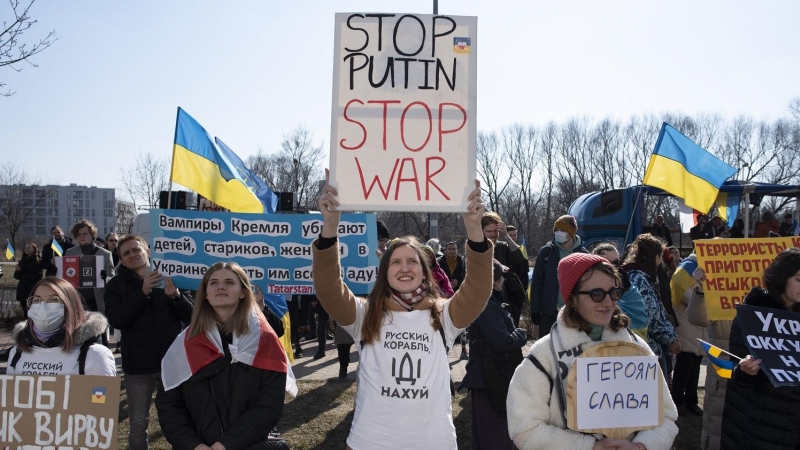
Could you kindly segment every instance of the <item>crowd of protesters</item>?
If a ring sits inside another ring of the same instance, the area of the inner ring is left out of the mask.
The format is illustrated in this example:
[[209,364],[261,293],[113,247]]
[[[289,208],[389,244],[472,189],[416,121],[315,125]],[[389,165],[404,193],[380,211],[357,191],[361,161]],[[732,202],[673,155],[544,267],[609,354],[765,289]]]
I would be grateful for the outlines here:
[[[314,360],[324,357],[328,339],[336,344],[341,379],[347,379],[352,345],[359,355],[358,387],[347,448],[457,448],[450,401],[456,389],[469,391],[472,447],[507,449],[567,448],[670,449],[677,433],[678,416],[704,416],[700,448],[800,448],[800,388],[774,388],[756,359],[749,355],[737,320],[708,320],[704,296],[705,274],[693,253],[683,258],[660,214],[649,232],[639,235],[626,249],[607,242],[584,248],[575,217],[564,215],[553,223],[553,238],[537,252],[529,284],[528,258],[517,240],[517,231],[494,212],[485,212],[477,182],[463,216],[467,243],[432,239],[424,243],[412,236],[392,238],[387,226],[378,220],[379,267],[375,287],[365,299],[354,296],[342,281],[337,236],[339,216],[337,191],[326,183],[319,201],[324,225],[312,248],[316,295],[290,298],[292,348],[281,347],[282,326],[265,315],[263,297],[236,263],[220,262],[208,269],[194,294],[177,288],[171,279],[151,269],[147,242],[139,236],[110,234],[101,239],[92,223],[82,218],[70,230],[70,239],[59,225],[51,229],[52,240],[39,251],[35,242],[26,243],[15,269],[17,296],[25,320],[15,327],[7,372],[13,375],[36,362],[59,362],[60,374],[117,375],[113,353],[108,347],[108,332],[117,332],[127,395],[130,449],[146,449],[153,393],[163,435],[176,449],[245,449],[265,445],[281,416],[290,373],[289,355],[302,358],[301,329],[318,342]],[[658,359],[662,374],[661,425],[617,439],[567,429],[564,389],[568,369],[576,357],[595,345],[618,341],[630,343]],[[763,288],[756,287],[744,298],[744,304],[800,311],[800,249],[782,251],[764,274]],[[56,276],[56,255],[102,255],[105,289],[78,289]],[[704,352],[700,339],[740,357],[729,381],[708,368],[702,409],[697,391]],[[745,236],[741,218],[728,229],[719,217],[698,216],[692,239],[737,238]],[[395,364],[409,356],[414,378],[425,391],[411,401],[391,393]],[[792,236],[796,231],[791,214],[779,221],[768,211],[754,227],[755,237]],[[410,355],[406,347],[378,344],[399,335],[426,336],[425,355]],[[462,358],[468,360],[463,381],[456,387],[450,378],[447,356],[458,342]],[[528,330],[519,326],[524,303],[529,302],[534,342],[526,359],[522,349],[529,341]]]

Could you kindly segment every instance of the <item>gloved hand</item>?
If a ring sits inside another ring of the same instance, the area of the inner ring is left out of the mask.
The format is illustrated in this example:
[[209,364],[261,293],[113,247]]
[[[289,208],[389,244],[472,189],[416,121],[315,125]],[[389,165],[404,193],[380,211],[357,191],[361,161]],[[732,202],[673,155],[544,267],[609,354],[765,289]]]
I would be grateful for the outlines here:
[[533,324],[536,325],[540,325],[541,319],[541,313],[531,313],[531,319]]

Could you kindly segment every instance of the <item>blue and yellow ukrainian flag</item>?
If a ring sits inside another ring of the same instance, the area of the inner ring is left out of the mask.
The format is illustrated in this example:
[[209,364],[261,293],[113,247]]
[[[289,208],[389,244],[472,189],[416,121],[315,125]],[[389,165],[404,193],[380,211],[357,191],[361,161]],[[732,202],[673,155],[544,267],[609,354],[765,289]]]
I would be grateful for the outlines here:
[[714,156],[669,125],[664,123],[661,130],[643,180],[643,184],[660,188],[684,200],[686,205],[702,212],[710,211],[719,193],[719,188],[726,179],[734,175],[737,170]]
[[51,247],[55,256],[63,256],[64,249],[63,251],[63,249],[54,237],[51,242]]
[[523,254],[526,260],[528,259],[528,255],[527,253],[526,246],[525,237],[523,236],[520,246]]
[[701,344],[707,355],[712,366],[718,375],[722,378],[731,379],[732,373],[734,367],[734,363],[720,358],[722,351],[719,347],[714,346],[704,341],[700,340]]
[[10,261],[14,259],[15,255],[15,250],[9,239],[7,239],[6,258]]
[[179,106],[177,116],[171,176],[171,180],[195,191],[217,204],[234,212],[265,213],[274,213],[277,205],[277,198],[262,181],[258,179],[230,149],[218,140],[216,145],[204,128]]
[[729,228],[733,227],[734,222],[738,213],[739,208],[739,204],[741,200],[741,195],[731,194],[720,192],[716,201],[719,216],[726,223]]
[[265,304],[273,314],[281,320],[284,330],[284,334],[279,339],[284,348],[290,362],[290,363],[294,361],[294,357],[292,349],[292,342],[290,322],[290,316],[288,312],[288,306],[286,302],[286,298],[282,295],[266,293],[265,291],[264,296],[264,302]]
[[677,306],[681,303],[681,299],[686,292],[688,290],[694,287],[697,281],[691,276],[698,267],[695,254],[691,254],[678,264],[675,272],[670,280],[670,289],[671,299],[673,306]]

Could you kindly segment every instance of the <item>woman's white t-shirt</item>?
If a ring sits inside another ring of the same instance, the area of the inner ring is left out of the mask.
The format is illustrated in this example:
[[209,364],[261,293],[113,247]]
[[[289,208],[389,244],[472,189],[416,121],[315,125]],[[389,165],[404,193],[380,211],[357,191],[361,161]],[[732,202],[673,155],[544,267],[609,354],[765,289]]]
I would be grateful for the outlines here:
[[[79,374],[79,365],[78,358],[80,351],[80,346],[76,345],[68,352],[63,352],[60,347],[49,348],[41,347],[32,347],[32,352],[23,352],[15,367],[11,367],[10,363],[18,349],[15,345],[9,353],[9,365],[6,373],[10,375],[19,374],[44,375],[74,375]],[[111,350],[100,344],[90,346],[87,352],[84,369],[84,375],[117,376],[115,359]]]
[[[354,339],[359,355],[358,385],[354,417],[347,445],[354,450],[389,449],[457,449],[456,435],[451,412],[450,377],[446,350],[440,332],[432,328],[430,310],[385,313],[379,339],[361,348],[361,328],[369,304],[359,298],[356,302],[356,321],[351,325],[343,327]],[[441,323],[449,349],[454,341],[463,330],[455,327],[449,313],[450,301],[447,300],[441,313]]]

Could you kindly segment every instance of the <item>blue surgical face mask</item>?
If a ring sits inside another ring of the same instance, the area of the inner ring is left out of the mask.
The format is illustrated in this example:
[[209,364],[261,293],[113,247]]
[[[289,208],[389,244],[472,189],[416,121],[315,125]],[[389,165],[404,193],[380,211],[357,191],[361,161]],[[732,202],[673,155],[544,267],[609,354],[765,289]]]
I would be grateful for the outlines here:
[[563,231],[559,230],[554,233],[555,237],[555,241],[560,244],[566,243],[571,238],[568,233],[567,233]]

